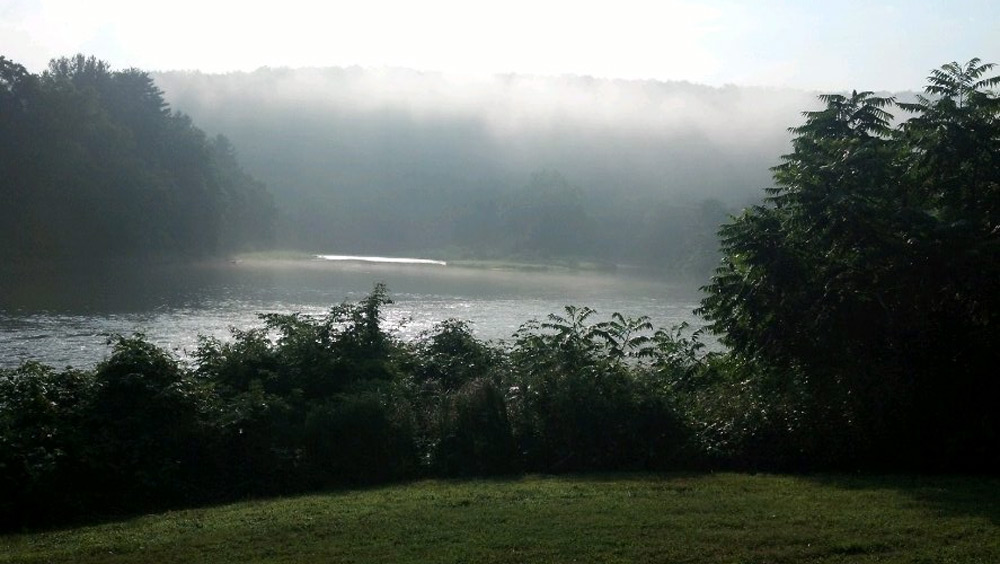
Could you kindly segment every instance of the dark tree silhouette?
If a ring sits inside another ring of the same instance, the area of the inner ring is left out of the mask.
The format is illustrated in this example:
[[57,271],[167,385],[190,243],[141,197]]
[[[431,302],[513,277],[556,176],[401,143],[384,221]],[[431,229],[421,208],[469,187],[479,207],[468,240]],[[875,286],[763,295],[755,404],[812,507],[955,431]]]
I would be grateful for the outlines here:
[[4,235],[0,256],[10,259],[46,260],[79,257],[193,257],[267,245],[272,236],[275,208],[264,186],[242,171],[231,145],[223,138],[209,140],[185,115],[171,112],[160,91],[146,73],[136,69],[112,71],[108,64],[93,57],[78,56],[53,60],[42,75],[32,75],[21,66],[0,57],[0,197],[0,234]]
[[996,397],[1000,339],[997,297],[1000,293],[1000,128],[998,98],[990,89],[1000,83],[1000,77],[984,78],[991,67],[974,60],[962,67],[954,62],[931,73],[925,96],[901,107],[916,116],[893,129],[888,111],[895,101],[865,92],[821,97],[827,108],[805,113],[806,123],[794,129],[793,150],[774,171],[775,184],[765,204],[751,208],[721,229],[724,260],[708,287],[701,309],[738,360],[753,368],[753,390],[768,402],[805,458],[897,465],[902,462],[926,468],[981,468],[999,463],[995,447],[998,420],[988,398]]

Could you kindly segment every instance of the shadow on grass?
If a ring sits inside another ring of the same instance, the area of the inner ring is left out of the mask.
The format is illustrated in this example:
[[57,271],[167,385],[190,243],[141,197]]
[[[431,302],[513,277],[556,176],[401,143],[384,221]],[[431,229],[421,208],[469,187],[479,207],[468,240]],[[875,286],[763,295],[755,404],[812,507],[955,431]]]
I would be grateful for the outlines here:
[[[702,471],[646,472],[609,472],[546,474],[535,473],[463,477],[418,478],[383,483],[321,488],[304,491],[293,491],[227,496],[195,502],[162,504],[144,509],[111,511],[74,517],[45,525],[17,527],[9,530],[0,530],[0,537],[9,534],[25,534],[64,530],[130,520],[147,515],[174,511],[197,510],[249,502],[253,503],[320,495],[332,495],[389,489],[425,481],[456,485],[475,483],[498,485],[523,483],[527,481],[554,479],[565,482],[593,483],[648,483],[651,479],[670,484],[672,488],[686,490],[696,488],[696,483],[709,478],[715,473]],[[992,525],[1000,525],[1000,477],[980,476],[927,476],[915,475],[899,476],[867,475],[788,475],[825,487],[856,491],[874,491],[881,490],[898,492],[943,516],[976,516],[988,519]]]
[[1000,525],[1000,477],[986,476],[917,475],[899,476],[833,475],[835,476],[811,476],[807,478],[822,485],[851,490],[891,490],[904,494],[915,501],[947,516],[977,516],[987,518],[994,525]]

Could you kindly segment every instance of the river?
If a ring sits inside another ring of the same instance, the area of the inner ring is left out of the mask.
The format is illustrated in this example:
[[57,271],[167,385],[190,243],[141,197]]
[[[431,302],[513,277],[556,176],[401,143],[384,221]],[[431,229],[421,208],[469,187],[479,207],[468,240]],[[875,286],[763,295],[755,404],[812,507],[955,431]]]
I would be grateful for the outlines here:
[[89,368],[107,356],[109,336],[142,332],[153,342],[185,358],[196,348],[199,335],[227,338],[231,327],[245,328],[260,325],[257,313],[275,312],[320,315],[336,304],[362,299],[378,281],[386,283],[394,303],[386,309],[386,327],[408,340],[447,318],[468,319],[479,337],[492,340],[508,339],[524,321],[560,312],[566,304],[592,307],[600,314],[593,319],[607,319],[615,310],[629,316],[648,315],[658,328],[685,322],[700,324],[692,312],[700,298],[696,283],[665,282],[662,277],[635,271],[595,272],[533,271],[472,268],[432,263],[415,264],[346,260],[318,260],[221,262],[204,264],[85,268],[40,268],[4,271],[0,283],[0,367],[10,368],[32,359],[58,367]]

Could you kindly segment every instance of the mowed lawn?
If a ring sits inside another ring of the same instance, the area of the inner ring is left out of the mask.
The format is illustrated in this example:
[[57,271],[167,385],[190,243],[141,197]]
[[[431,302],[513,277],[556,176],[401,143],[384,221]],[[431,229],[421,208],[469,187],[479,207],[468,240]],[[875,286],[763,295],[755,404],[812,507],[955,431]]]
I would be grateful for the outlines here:
[[362,563],[429,562],[677,562],[706,563],[857,562],[1000,563],[1000,479],[960,477],[873,477],[747,475],[746,474],[645,474],[526,478],[506,480],[428,481],[362,490],[249,502],[145,516],[122,521],[65,530],[0,536],[0,562],[233,562],[355,562]]

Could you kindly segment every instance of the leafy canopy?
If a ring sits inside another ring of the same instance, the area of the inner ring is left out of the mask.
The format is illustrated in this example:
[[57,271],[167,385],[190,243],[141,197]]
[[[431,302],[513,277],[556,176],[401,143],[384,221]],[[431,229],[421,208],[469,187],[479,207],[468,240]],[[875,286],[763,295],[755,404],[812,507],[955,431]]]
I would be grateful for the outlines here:
[[[994,67],[975,59],[964,65],[950,63],[931,73],[925,95],[910,104],[864,92],[820,96],[825,108],[804,113],[805,124],[794,128],[793,150],[773,169],[775,185],[762,205],[752,207],[720,229],[723,261],[709,285],[700,310],[739,362],[751,367],[756,392],[769,399],[770,408],[798,414],[789,433],[823,433],[828,441],[815,449],[888,459],[901,453],[913,461],[952,456],[972,465],[992,456],[985,445],[997,431],[997,417],[983,398],[998,391],[992,372],[998,364],[1000,273],[1000,104],[996,90],[1000,77],[987,75]],[[894,106],[914,115],[893,128]]]

